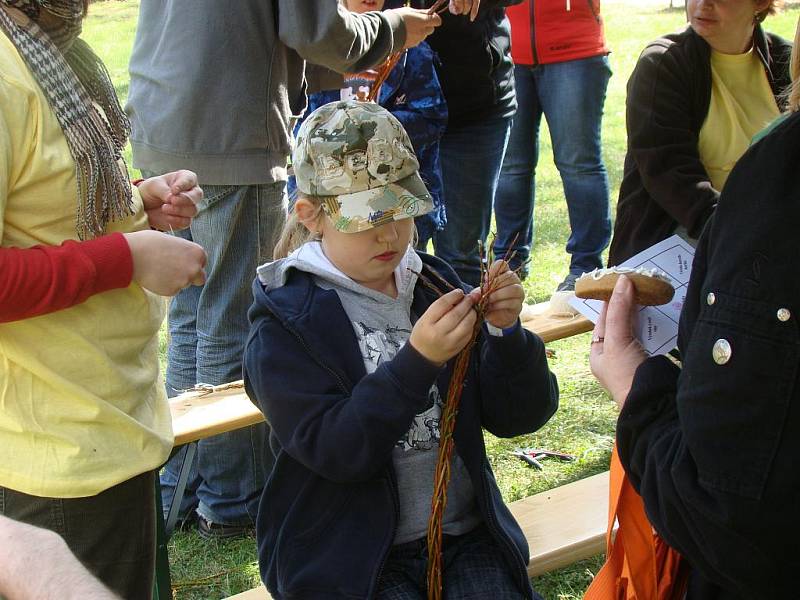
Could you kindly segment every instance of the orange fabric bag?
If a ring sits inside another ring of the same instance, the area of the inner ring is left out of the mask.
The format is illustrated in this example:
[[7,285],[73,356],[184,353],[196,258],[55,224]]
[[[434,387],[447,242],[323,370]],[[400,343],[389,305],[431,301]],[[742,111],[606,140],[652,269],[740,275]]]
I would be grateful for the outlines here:
[[[688,566],[679,553],[667,545],[653,529],[645,513],[643,501],[631,485],[619,459],[615,445],[611,460],[609,498],[609,517],[607,535],[607,560],[593,580],[584,596],[584,600],[682,600],[685,593],[689,570]],[[615,538],[612,533],[617,519],[620,523]]]

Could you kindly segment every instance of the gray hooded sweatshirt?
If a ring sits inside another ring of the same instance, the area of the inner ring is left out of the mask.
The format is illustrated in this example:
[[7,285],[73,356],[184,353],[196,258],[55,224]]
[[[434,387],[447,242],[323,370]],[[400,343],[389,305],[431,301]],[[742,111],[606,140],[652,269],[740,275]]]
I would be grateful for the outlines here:
[[[259,267],[258,278],[268,291],[286,283],[288,269],[297,269],[313,274],[316,285],[337,293],[351,322],[368,374],[374,372],[381,363],[392,359],[409,338],[413,326],[411,311],[414,287],[423,262],[411,247],[394,272],[398,295],[394,298],[360,285],[341,272],[325,255],[320,242],[308,242],[288,257]],[[435,383],[429,393],[430,407],[414,417],[406,434],[396,443],[392,458],[398,482],[400,509],[395,545],[425,537],[430,511],[435,467],[439,444],[439,423],[444,401]],[[469,531],[479,524],[481,519],[475,500],[473,486],[462,460],[454,454],[446,509],[443,521],[443,534],[460,535]]]
[[130,90],[126,107],[132,126],[133,165],[142,170],[161,173],[186,168],[197,172],[200,183],[224,185],[262,184],[285,180],[293,117],[301,115],[306,106],[304,59],[340,72],[357,72],[380,64],[390,53],[400,50],[405,42],[405,28],[401,19],[393,12],[358,14],[348,13],[336,0],[238,0],[230,3],[217,0],[142,0],[133,51],[130,62]]

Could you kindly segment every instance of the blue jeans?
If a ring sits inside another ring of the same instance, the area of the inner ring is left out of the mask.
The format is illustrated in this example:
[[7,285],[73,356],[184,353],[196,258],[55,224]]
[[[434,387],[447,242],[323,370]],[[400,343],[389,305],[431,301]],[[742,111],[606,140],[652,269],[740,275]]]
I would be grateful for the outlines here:
[[606,55],[533,67],[516,65],[514,71],[518,105],[502,170],[495,205],[495,215],[497,227],[496,255],[501,256],[510,248],[516,234],[514,268],[529,261],[534,232],[533,213],[535,194],[535,174],[539,150],[539,132],[542,114],[546,117],[550,132],[555,162],[561,177],[568,210],[571,232],[565,249],[570,255],[570,273],[579,274],[602,266],[601,254],[608,244],[611,236],[608,175],[601,156],[601,124],[606,91],[611,73]]
[[[204,199],[190,228],[174,234],[200,244],[208,254],[205,285],[187,287],[172,299],[169,311],[169,341],[166,380],[168,396],[172,397],[198,383],[216,385],[242,379],[242,351],[249,331],[247,312],[252,303],[251,286],[257,266],[271,259],[274,245],[286,219],[285,185],[281,183],[247,186],[203,185]],[[178,517],[185,519],[193,508],[210,522],[232,525],[248,525],[254,522],[261,493],[272,466],[268,463],[268,428],[265,423],[200,440]],[[160,478],[165,515],[169,508],[185,451],[180,451],[166,464]]]
[[[443,536],[442,574],[443,590],[442,597],[446,600],[474,599],[483,598],[494,600],[522,600],[526,597],[513,581],[510,568],[503,558],[502,552],[484,525],[462,536]],[[385,564],[378,585],[377,600],[422,600],[427,598],[426,588],[427,548],[426,539],[422,539],[393,547]]]
[[447,224],[443,231],[435,232],[433,240],[436,255],[452,266],[463,281],[476,287],[480,282],[480,267],[478,241],[485,242],[490,228],[492,207],[511,123],[511,118],[495,118],[463,126],[448,127],[440,142],[440,157],[443,183],[444,201],[447,212]]

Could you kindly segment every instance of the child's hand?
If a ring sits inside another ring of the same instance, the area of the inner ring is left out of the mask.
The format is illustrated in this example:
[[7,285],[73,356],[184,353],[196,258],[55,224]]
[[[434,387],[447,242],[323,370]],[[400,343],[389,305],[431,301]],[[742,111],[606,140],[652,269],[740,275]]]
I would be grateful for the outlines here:
[[[523,304],[525,293],[520,280],[516,273],[511,270],[507,262],[503,260],[497,260],[489,268],[489,279],[495,278],[494,291],[490,294],[484,315],[486,321],[495,327],[503,329],[513,326],[519,317]],[[481,291],[477,288],[470,294],[479,297]]]
[[436,364],[443,364],[462,350],[470,340],[477,316],[473,309],[474,301],[472,295],[465,295],[462,290],[456,289],[444,295],[431,304],[414,326],[408,343],[428,360]]

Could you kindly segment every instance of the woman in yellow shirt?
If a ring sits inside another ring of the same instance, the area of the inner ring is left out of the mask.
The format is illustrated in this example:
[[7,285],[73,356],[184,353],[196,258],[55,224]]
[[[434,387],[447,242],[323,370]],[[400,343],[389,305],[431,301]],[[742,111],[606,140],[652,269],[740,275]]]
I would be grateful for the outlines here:
[[157,360],[158,331],[163,318],[163,299],[150,292],[169,293],[190,283],[202,283],[205,255],[198,245],[150,230],[186,225],[202,195],[193,173],[182,171],[146,181],[133,190],[120,155],[129,129],[103,64],[78,37],[87,0],[0,0],[0,260],[22,274],[4,288],[0,322],[0,514],[57,531],[89,569],[124,598],[148,598],[152,587],[154,546],[154,471],[164,462],[172,446],[171,423]]
[[781,0],[687,0],[688,27],[684,31],[662,37],[647,46],[640,57],[629,81],[626,108],[628,146],[608,264],[618,264],[644,249],[676,232],[691,241],[696,240],[714,209],[728,173],[749,144],[752,137],[778,115],[783,105],[781,94],[789,83],[790,42],[762,30],[761,22],[778,8]]

